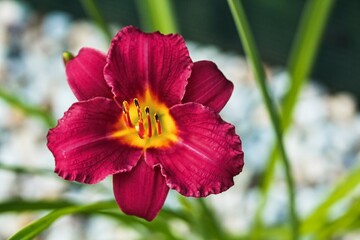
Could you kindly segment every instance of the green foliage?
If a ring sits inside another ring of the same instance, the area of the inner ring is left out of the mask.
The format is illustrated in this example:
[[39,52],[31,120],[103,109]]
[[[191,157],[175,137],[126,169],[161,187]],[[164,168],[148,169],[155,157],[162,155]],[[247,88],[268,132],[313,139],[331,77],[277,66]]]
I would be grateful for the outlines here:
[[69,200],[63,199],[64,200],[59,199],[55,201],[46,200],[34,201],[26,201],[18,199],[13,199],[0,203],[0,213],[13,212],[33,211],[44,210],[51,210],[55,209],[62,208],[74,205],[75,204],[68,201]]
[[289,211],[290,215],[293,239],[298,239],[298,219],[295,204],[295,192],[294,185],[290,168],[290,164],[285,149],[283,142],[282,135],[278,113],[267,88],[265,72],[255,45],[246,16],[240,1],[236,0],[228,0],[229,5],[243,46],[250,66],[254,75],[263,97],[263,100],[269,114],[279,147],[280,152],[282,156],[288,189],[289,199]]
[[[340,201],[346,197],[350,194],[359,186],[360,178],[360,168],[357,168],[343,178],[343,179],[333,190],[330,194],[302,223],[301,228],[301,232],[305,234],[316,232],[325,227],[327,228],[327,222],[329,218],[329,211]],[[360,216],[359,214],[360,207],[356,208],[356,205],[359,205],[359,198],[352,202],[354,202],[340,219],[352,220],[356,220]],[[346,221],[339,224],[337,219],[332,225],[341,226],[346,225]],[[330,230],[326,232],[331,232]],[[334,229],[331,230],[334,231]]]
[[51,127],[55,126],[56,121],[55,120],[51,114],[47,111],[40,107],[31,105],[19,99],[16,94],[12,93],[9,92],[4,89],[0,88],[0,99],[4,101],[14,108],[19,110],[23,112],[24,114],[40,118],[47,126]]
[[137,8],[139,13],[142,26],[144,30],[151,32],[155,31],[159,31],[164,34],[174,33],[178,32],[176,21],[174,16],[174,12],[172,10],[171,0],[136,0]]
[[82,5],[84,9],[89,16],[89,17],[93,19],[93,20],[103,32],[107,38],[110,44],[111,38],[112,40],[113,35],[109,26],[104,19],[102,13],[101,13],[97,4],[96,0],[81,0]]
[[[323,33],[333,5],[336,2],[332,0],[320,0],[318,1],[307,1],[296,36],[288,62],[288,66],[287,67],[290,80],[290,89],[281,105],[282,115],[280,123],[283,131],[286,131],[291,124],[292,114],[300,93],[308,78],[314,64],[317,51],[319,47],[322,34]],[[279,146],[275,145],[270,155],[266,166],[261,185],[261,192],[263,197],[259,206],[257,213],[257,224],[261,225],[260,221],[267,199],[267,193],[271,185],[275,169],[276,161],[279,154]]]
[[112,208],[117,208],[117,204],[113,201],[109,202],[101,202],[93,204],[87,205],[74,206],[66,207],[52,211],[52,212],[28,225],[18,232],[11,237],[10,236],[10,240],[23,240],[32,239],[39,234],[51,226],[51,224],[57,220],[57,219],[66,215],[77,213],[95,212],[101,210]]

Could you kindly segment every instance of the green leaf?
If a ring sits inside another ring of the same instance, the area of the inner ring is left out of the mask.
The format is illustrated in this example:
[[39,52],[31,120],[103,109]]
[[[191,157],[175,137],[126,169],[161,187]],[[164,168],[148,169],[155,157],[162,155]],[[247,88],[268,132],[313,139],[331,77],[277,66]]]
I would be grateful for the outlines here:
[[248,61],[253,73],[258,86],[262,95],[264,103],[269,114],[280,152],[282,157],[288,190],[289,206],[289,211],[291,223],[293,239],[298,239],[298,220],[295,203],[295,193],[290,164],[288,158],[283,142],[279,116],[274,104],[267,89],[265,72],[256,47],[243,7],[240,0],[227,0],[234,19],[239,35],[241,41]]
[[290,76],[291,84],[289,91],[282,106],[283,117],[282,122],[283,128],[286,128],[290,125],[292,114],[302,88],[308,79],[308,77],[313,67],[319,48],[320,42],[333,6],[336,0],[317,0],[315,1],[307,1],[300,24],[290,55],[287,68]]
[[29,104],[23,101],[16,97],[16,94],[12,93],[0,88],[0,98],[12,107],[17,109],[21,111],[27,115],[37,117],[44,121],[44,122],[47,126],[51,127],[55,126],[56,122],[52,115],[47,111],[40,107]]
[[105,20],[96,1],[97,0],[81,0],[82,5],[85,11],[89,16],[98,26],[104,33],[108,40],[110,42],[113,36],[109,26]]
[[132,217],[125,215],[118,210],[110,211],[106,211],[108,210],[96,212],[97,213],[105,216],[110,217],[119,222],[121,222],[122,225],[130,227],[140,232],[144,235],[146,239],[149,239],[151,235],[156,235],[157,239],[162,236],[166,239],[182,239],[176,236],[175,236],[171,229],[169,225],[170,221],[177,215],[176,213],[168,215],[169,214],[164,213],[164,208],[157,217],[152,222],[148,222],[136,217]]
[[56,210],[33,222],[28,225],[19,231],[9,238],[9,240],[23,240],[32,239],[43,231],[50,227],[52,223],[54,223],[57,219],[66,215],[77,213],[82,213],[98,211],[108,209],[117,208],[116,202],[112,201],[106,201],[88,205],[76,206],[72,206]]
[[178,31],[176,20],[171,4],[171,0],[136,0],[137,8],[141,19],[142,27],[147,31],[159,31],[164,34],[173,33],[177,33]]
[[221,223],[218,219],[213,210],[207,203],[205,199],[200,198],[195,201],[197,211],[195,212],[197,216],[196,216],[199,228],[199,230],[201,234],[204,239],[227,239],[226,235],[227,235],[221,224]]
[[[314,64],[321,40],[322,35],[324,31],[333,6],[336,0],[318,0],[314,1],[308,0],[304,9],[300,23],[287,65],[287,68],[291,82],[290,83],[290,89],[285,99],[282,103],[282,113],[281,124],[282,130],[284,133],[291,124],[292,114],[300,93],[308,78]],[[275,145],[270,155],[263,173],[260,189],[262,196],[260,203],[257,210],[255,224],[261,225],[261,219],[267,199],[267,194],[270,188],[275,170],[276,160],[278,159],[279,153],[278,145]]]
[[329,222],[325,225],[324,224],[322,228],[320,231],[316,231],[316,239],[332,239],[340,236],[343,234],[348,233],[354,230],[358,230],[360,225],[360,200],[356,198],[349,207],[346,212],[339,217]]
[[67,207],[71,206],[75,206],[76,204],[67,200],[58,199],[58,200],[53,201],[49,200],[31,201],[26,201],[18,199],[11,199],[13,200],[9,200],[2,202],[0,202],[0,213],[11,212],[35,211],[42,210],[50,210]]
[[54,210],[43,217],[31,223],[12,236],[10,239],[31,239],[50,227],[56,220],[64,216],[72,214],[95,214],[113,218],[115,220],[125,226],[135,228],[140,231],[146,236],[153,234],[157,236],[162,236],[166,239],[180,239],[172,231],[170,227],[171,220],[179,220],[188,223],[191,218],[181,211],[164,208],[153,222],[148,222],[142,219],[136,217],[124,215],[118,208],[117,204],[114,200],[87,205],[80,205],[76,203],[65,200],[45,201],[47,200],[37,201],[27,201],[15,199],[0,203],[0,213],[9,212],[22,212],[29,211]]
[[32,168],[19,166],[13,165],[8,165],[1,163],[0,164],[0,170],[4,170],[14,172],[20,174],[37,174],[41,175],[54,174],[53,170],[47,169]]
[[201,237],[201,239],[226,239],[230,236],[225,230],[222,225],[211,206],[206,202],[206,199],[200,198],[187,198],[180,195],[178,198],[178,200],[181,205],[183,209],[181,218],[188,222],[191,229],[195,233]]
[[357,169],[346,175],[343,179],[334,189],[326,199],[313,211],[311,215],[306,218],[301,225],[300,229],[302,233],[309,233],[314,232],[321,228],[325,224],[327,220],[329,210],[337,203],[344,198],[350,193],[357,187],[359,186],[360,182],[360,168]]

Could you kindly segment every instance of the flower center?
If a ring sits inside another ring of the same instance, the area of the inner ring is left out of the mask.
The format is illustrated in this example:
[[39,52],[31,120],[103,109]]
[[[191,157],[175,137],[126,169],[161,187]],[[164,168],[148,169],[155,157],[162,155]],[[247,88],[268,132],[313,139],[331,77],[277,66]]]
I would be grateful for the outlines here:
[[152,147],[166,147],[177,140],[177,128],[174,120],[170,114],[169,109],[166,105],[159,101],[157,99],[150,91],[146,91],[144,95],[134,99],[130,102],[124,100],[122,103],[122,108],[123,110],[122,115],[117,124],[116,129],[117,129],[113,136],[119,139],[121,142],[129,145],[146,149]]
[[[137,114],[137,124],[133,125],[130,114],[130,107],[127,101],[123,101],[122,106],[123,104],[123,117],[124,125],[128,128],[135,128],[140,138],[143,139],[146,137],[151,138],[153,134],[152,123],[150,114],[150,110],[149,106],[146,106],[144,110],[146,116],[147,130],[146,130],[143,118],[142,110],[140,106],[138,98],[134,98],[134,105],[136,106]],[[157,113],[154,113],[154,119],[156,131],[157,135],[161,135],[162,131],[161,125],[159,117]]]

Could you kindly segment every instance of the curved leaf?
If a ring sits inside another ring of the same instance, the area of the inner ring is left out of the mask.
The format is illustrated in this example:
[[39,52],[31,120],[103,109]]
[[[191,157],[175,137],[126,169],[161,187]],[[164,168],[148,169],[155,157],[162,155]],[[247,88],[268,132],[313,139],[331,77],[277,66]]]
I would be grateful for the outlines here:
[[72,206],[56,210],[53,211],[41,218],[31,223],[19,231],[9,238],[9,240],[23,240],[32,239],[43,231],[50,227],[52,223],[53,223],[58,219],[63,216],[76,213],[82,213],[98,211],[107,209],[118,208],[115,201],[108,201],[104,202],[99,202],[94,204],[78,206]]

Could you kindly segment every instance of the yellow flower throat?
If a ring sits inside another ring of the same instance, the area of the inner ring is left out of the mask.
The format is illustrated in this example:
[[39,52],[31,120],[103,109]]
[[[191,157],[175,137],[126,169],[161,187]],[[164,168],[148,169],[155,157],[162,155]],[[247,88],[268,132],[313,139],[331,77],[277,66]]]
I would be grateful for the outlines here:
[[167,147],[178,140],[177,132],[177,128],[174,120],[170,114],[168,107],[157,99],[148,89],[144,95],[137,98],[134,98],[132,102],[123,101],[122,105],[123,111],[116,126],[117,131],[113,133],[113,137],[118,138],[123,143],[128,145],[145,149],[151,148]]

